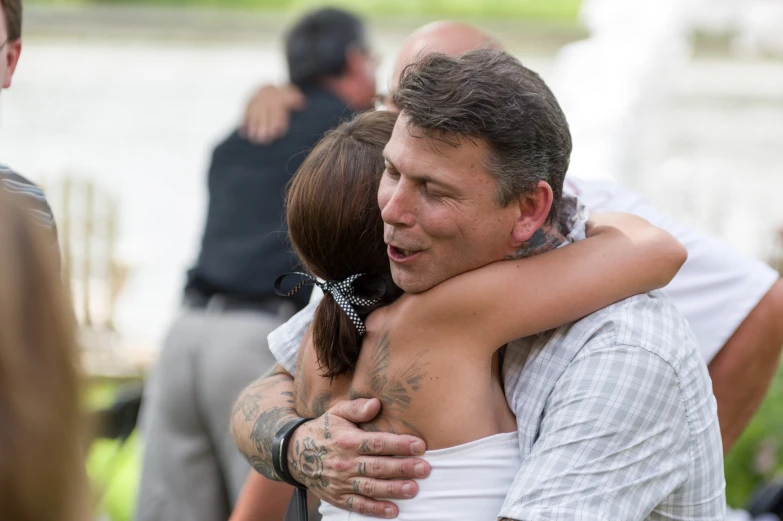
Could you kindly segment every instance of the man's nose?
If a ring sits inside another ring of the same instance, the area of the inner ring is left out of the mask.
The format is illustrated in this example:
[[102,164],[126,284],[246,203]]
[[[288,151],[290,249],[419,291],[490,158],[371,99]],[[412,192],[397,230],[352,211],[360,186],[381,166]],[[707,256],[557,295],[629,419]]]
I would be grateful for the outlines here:
[[391,196],[383,207],[381,214],[384,223],[395,226],[412,226],[415,222],[415,208],[414,197],[411,191],[409,184],[404,181],[400,181],[391,191]]

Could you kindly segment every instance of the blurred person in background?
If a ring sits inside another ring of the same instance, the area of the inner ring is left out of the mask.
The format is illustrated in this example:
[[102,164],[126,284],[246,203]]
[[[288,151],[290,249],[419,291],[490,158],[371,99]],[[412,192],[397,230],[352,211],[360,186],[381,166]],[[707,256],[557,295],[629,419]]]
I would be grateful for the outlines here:
[[[682,225],[670,218],[641,196],[611,181],[595,181],[579,178],[579,172],[568,172],[565,190],[577,195],[590,211],[612,211],[633,213],[670,232],[684,244],[688,251],[688,261],[666,290],[679,310],[685,315],[698,340],[709,370],[718,404],[724,452],[728,451],[737,440],[761,403],[778,366],[783,340],[783,283],[774,270],[762,262],[745,256],[723,241]],[[394,89],[405,66],[427,53],[438,52],[454,55],[480,47],[503,49],[498,41],[477,28],[464,23],[443,21],[426,25],[413,32],[404,42],[396,58],[390,85]],[[257,143],[272,139],[287,128],[289,118],[307,104],[294,84],[280,87],[266,86],[260,88],[247,106],[242,132]]]
[[9,88],[21,53],[22,43],[21,39],[22,31],[22,7],[21,0],[0,0],[2,7],[0,14],[2,24],[0,24],[0,67],[0,86],[2,89]]
[[[0,64],[0,90],[9,88],[12,82],[12,78],[20,57],[22,46],[22,5],[21,0],[0,0]],[[38,220],[49,226],[56,243],[56,233],[52,212],[40,188],[6,166],[0,161],[0,183],[5,190],[19,194],[28,199],[28,209]]]
[[[28,180],[0,164],[0,310],[0,491],[0,519],[19,521],[87,521],[91,519],[89,492],[82,451],[83,434],[80,409],[79,347],[77,343],[75,319],[69,296],[61,282],[59,249],[53,215],[41,189]],[[9,88],[21,53],[22,43],[22,0],[0,0],[0,89]]]
[[[310,293],[301,294],[293,303],[274,294],[274,278],[299,264],[286,242],[286,228],[282,221],[284,188],[310,149],[324,133],[353,112],[372,108],[376,90],[374,61],[370,53],[362,20],[339,9],[321,9],[303,16],[286,35],[285,46],[290,78],[308,105],[293,116],[286,131],[268,144],[253,144],[235,131],[215,148],[208,177],[209,205],[200,254],[194,268],[189,271],[182,313],[173,323],[147,387],[141,416],[144,452],[136,516],[137,521],[171,521],[179,519],[214,521],[228,518],[251,468],[234,446],[228,427],[232,406],[242,388],[276,363],[267,346],[267,335],[306,304]],[[269,499],[278,502],[281,515],[287,504],[286,494],[270,493]],[[274,482],[272,486],[287,492],[290,486]]]
[[79,350],[76,337],[75,320],[69,297],[60,280],[58,255],[52,253],[50,227],[41,225],[30,197],[0,189],[0,337],[0,491],[0,519],[18,521],[87,521],[91,519],[88,488],[81,446],[83,441],[80,409]]

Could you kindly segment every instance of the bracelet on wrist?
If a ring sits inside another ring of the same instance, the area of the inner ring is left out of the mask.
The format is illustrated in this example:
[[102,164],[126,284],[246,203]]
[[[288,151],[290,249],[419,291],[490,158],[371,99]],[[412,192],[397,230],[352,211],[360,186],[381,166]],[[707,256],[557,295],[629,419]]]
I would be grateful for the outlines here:
[[288,422],[279,429],[275,435],[272,446],[272,459],[273,469],[276,475],[283,481],[296,487],[304,487],[304,485],[296,481],[291,474],[288,467],[288,449],[292,437],[296,429],[306,422],[310,421],[310,418],[297,418]]

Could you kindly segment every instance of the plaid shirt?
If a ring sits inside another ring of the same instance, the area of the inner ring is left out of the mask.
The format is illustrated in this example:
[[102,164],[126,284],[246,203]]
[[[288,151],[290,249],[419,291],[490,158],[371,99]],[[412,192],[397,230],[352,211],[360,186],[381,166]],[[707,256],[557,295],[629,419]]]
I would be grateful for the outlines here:
[[658,292],[631,298],[608,307],[577,322],[535,337],[517,340],[506,348],[503,369],[506,397],[517,418],[522,463],[499,517],[521,520],[723,520],[725,513],[723,458],[716,403],[707,371],[690,328],[665,296]]
[[[662,293],[656,292],[624,300],[575,322],[546,333],[512,342],[505,350],[503,368],[506,397],[517,418],[522,463],[498,517],[526,521],[561,520],[607,521],[660,520],[722,520],[726,514],[722,451],[716,404],[709,377],[694,337],[685,320]],[[314,302],[269,336],[269,346],[281,365],[294,374],[298,348],[316,307]],[[574,240],[583,232],[585,215],[572,204],[565,204]]]

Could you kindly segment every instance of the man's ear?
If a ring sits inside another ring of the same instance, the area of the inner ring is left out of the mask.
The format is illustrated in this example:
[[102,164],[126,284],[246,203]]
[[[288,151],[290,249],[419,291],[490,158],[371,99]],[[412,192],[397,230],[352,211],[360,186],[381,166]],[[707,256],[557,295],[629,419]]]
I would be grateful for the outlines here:
[[532,236],[535,232],[543,226],[546,221],[553,203],[553,192],[550,185],[544,181],[539,181],[535,189],[525,194],[520,195],[517,203],[511,203],[519,205],[519,214],[512,230],[512,235],[513,247],[518,247]]
[[21,53],[22,43],[20,39],[9,41],[6,45],[6,71],[4,80],[1,88],[6,88],[10,87],[12,78],[18,62]]

